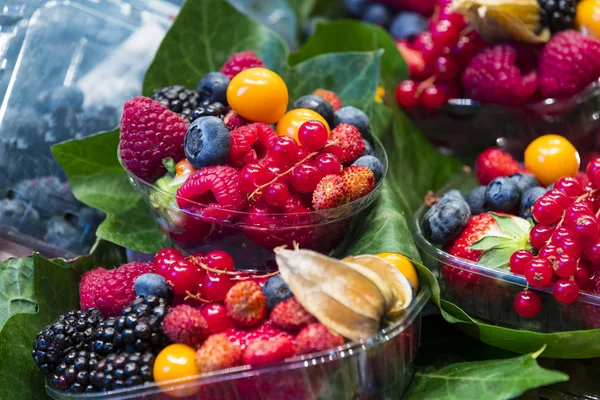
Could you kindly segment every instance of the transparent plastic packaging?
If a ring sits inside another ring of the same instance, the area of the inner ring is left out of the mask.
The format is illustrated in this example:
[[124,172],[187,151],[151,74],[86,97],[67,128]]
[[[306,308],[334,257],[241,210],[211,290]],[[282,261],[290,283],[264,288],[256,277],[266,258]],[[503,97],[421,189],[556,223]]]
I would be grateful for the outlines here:
[[182,397],[175,397],[163,392],[156,384],[104,393],[79,394],[59,392],[46,385],[48,396],[55,400],[93,399],[98,400],[112,399],[117,400],[131,399],[162,400],[181,398],[189,400],[217,399],[222,400],[289,399],[334,399],[338,400],[363,398],[382,399],[399,399],[412,380],[415,359],[420,342],[421,312],[430,297],[429,291],[425,287],[415,298],[403,317],[394,324],[379,331],[375,336],[363,341],[350,343],[331,350],[290,358],[281,363],[257,368],[245,366],[199,375],[195,378],[172,382],[171,393]]
[[[441,291],[441,298],[455,304],[472,317],[490,324],[547,333],[600,328],[600,296],[586,292],[580,292],[578,299],[570,305],[559,303],[552,295],[551,287],[541,288],[529,288],[538,294],[542,304],[540,313],[533,318],[521,318],[514,310],[513,303],[516,295],[526,287],[525,276],[513,274],[507,269],[495,269],[483,266],[471,261],[452,256],[430,242],[424,237],[421,227],[423,217],[428,208],[425,204],[417,212],[413,220],[414,237],[424,264],[436,275]],[[449,189],[457,189],[464,193],[475,186],[473,177],[466,173],[458,176],[436,195],[440,196]]]
[[577,148],[582,155],[595,151],[599,144],[600,120],[598,112],[600,108],[600,79],[589,86],[582,92],[570,98],[557,100],[549,99],[520,107],[508,107],[491,104],[484,104],[468,99],[452,99],[438,110],[432,111],[419,110],[409,111],[412,120],[430,141],[449,154],[472,155],[488,147],[499,146],[515,155],[523,154],[526,147],[533,139],[548,133],[558,134],[568,138]]
[[[128,173],[131,184],[144,198],[156,219],[158,226],[178,249],[190,254],[200,251],[225,250],[234,258],[235,262],[247,268],[263,269],[275,260],[272,250],[276,247],[286,245],[290,247],[297,243],[302,249],[311,249],[326,254],[337,255],[336,251],[344,248],[347,241],[351,239],[348,230],[352,223],[359,220],[362,213],[380,196],[382,177],[371,193],[359,199],[334,209],[288,214],[278,214],[272,213],[252,214],[247,212],[222,210],[217,213],[209,206],[186,200],[185,210],[178,207],[176,195],[169,193],[154,185],[137,178],[123,166]],[[387,156],[381,143],[375,137],[368,137],[378,158],[383,162],[387,173]]]

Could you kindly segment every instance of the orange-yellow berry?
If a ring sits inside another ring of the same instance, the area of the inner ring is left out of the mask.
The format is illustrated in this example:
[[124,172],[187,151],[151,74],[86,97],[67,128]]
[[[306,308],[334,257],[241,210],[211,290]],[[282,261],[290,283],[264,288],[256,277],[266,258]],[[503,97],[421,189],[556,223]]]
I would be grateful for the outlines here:
[[[195,352],[192,347],[182,344],[173,344],[166,347],[160,352],[156,358],[153,369],[154,380],[162,390],[168,392],[169,396],[180,397],[192,396],[198,391],[199,387],[181,388],[169,390],[170,385],[169,381],[187,378],[192,378],[200,373],[194,360]],[[176,385],[182,385],[179,381]]]
[[195,169],[188,160],[184,158],[176,164],[176,175],[178,176],[191,173],[195,171]]
[[525,151],[524,159],[526,168],[545,186],[550,185],[560,178],[568,176],[573,177],[577,174],[580,164],[580,157],[575,147],[565,138],[559,135],[550,134],[542,136],[536,139],[529,144]]
[[303,123],[309,121],[316,120],[324,124],[327,130],[329,137],[330,135],[330,129],[328,124],[324,118],[319,114],[312,110],[304,108],[298,108],[290,111],[284,115],[278,123],[276,128],[277,132],[280,136],[288,136],[294,139],[299,144],[301,144],[298,138],[298,130]]
[[417,272],[414,265],[408,258],[401,254],[397,253],[389,252],[381,253],[376,255],[396,267],[409,281],[412,285],[415,292],[418,291],[419,285],[419,281]]
[[373,172],[369,168],[362,166],[351,166],[344,169],[342,173],[342,177],[348,187],[349,192],[349,201],[354,201],[368,194],[373,190],[375,181]]

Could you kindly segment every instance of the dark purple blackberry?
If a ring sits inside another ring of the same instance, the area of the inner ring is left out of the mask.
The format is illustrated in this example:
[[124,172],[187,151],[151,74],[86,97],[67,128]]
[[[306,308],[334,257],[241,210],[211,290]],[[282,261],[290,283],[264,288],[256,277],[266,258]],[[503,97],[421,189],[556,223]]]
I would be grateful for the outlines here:
[[175,85],[162,88],[154,93],[151,98],[159,102],[170,110],[179,114],[186,120],[195,108],[196,109],[200,105],[201,101],[200,95],[196,91],[190,90],[180,85]]
[[159,351],[168,344],[168,340],[161,330],[161,324],[168,311],[168,306],[165,299],[154,296],[138,296],[130,306],[126,307],[118,317],[108,319],[99,325],[93,337],[92,350],[102,355],[112,353],[142,351]]
[[75,310],[59,317],[51,324],[47,326],[37,334],[33,344],[32,356],[36,364],[44,374],[49,374],[53,372],[62,358],[71,350],[88,350],[90,340],[96,330],[103,320],[101,313],[96,309],[91,308],[85,311]]
[[573,28],[575,24],[575,18],[578,0],[538,0],[541,10],[541,17],[542,23],[548,27],[552,33],[554,33]]
[[90,373],[90,382],[100,391],[108,391],[137,386],[153,381],[153,368],[155,356],[151,351],[146,352],[132,352],[112,353],[107,356],[98,363],[95,370]]
[[204,102],[198,107],[193,110],[189,116],[189,121],[192,122],[197,119],[201,117],[209,116],[213,116],[223,118],[228,111],[226,106],[221,103],[217,102],[210,103],[208,102]]
[[95,370],[100,358],[96,353],[83,350],[79,351],[72,350],[63,357],[53,373],[49,377],[48,383],[52,386],[63,391],[79,393],[88,392],[94,392],[98,390],[90,382],[90,373]]

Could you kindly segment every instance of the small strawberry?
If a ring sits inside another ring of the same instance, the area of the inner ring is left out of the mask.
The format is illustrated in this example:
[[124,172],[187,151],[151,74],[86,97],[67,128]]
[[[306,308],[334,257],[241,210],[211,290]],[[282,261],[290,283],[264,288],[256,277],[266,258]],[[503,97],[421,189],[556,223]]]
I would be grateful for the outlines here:
[[297,341],[297,355],[307,354],[315,352],[327,350],[344,344],[344,338],[338,334],[332,332],[324,325],[320,323],[311,323],[301,330],[296,339]]
[[200,372],[205,373],[234,367],[241,363],[241,356],[242,352],[239,346],[231,342],[225,334],[213,334],[206,339],[200,348],[196,351],[195,358],[195,362]]
[[202,343],[208,334],[208,325],[200,310],[186,304],[183,304],[170,308],[162,323],[162,331],[172,342],[185,344],[194,347]]
[[321,179],[313,193],[312,202],[315,210],[330,209],[340,206],[348,202],[349,189],[346,183],[342,177],[338,175],[327,175]]
[[270,341],[261,339],[255,340],[245,348],[242,354],[242,363],[257,366],[280,362],[294,355],[296,351],[294,344],[287,337],[282,336]]
[[532,225],[529,221],[512,215],[491,213],[484,213],[470,217],[467,227],[448,245],[447,252],[451,255],[473,261],[477,261],[483,265],[491,267],[500,267],[508,265],[511,255],[518,250],[531,248],[529,241],[529,231]]
[[314,94],[324,99],[328,102],[330,103],[334,110],[335,111],[336,111],[342,107],[342,102],[338,95],[335,92],[323,89],[319,89],[315,90]]
[[258,325],[266,318],[267,310],[266,298],[260,286],[256,283],[252,281],[241,281],[233,286],[228,292],[225,299],[225,305],[227,309],[227,313],[233,322],[240,327],[252,327]]
[[274,327],[270,321],[267,321],[256,328],[251,329],[229,328],[222,332],[230,341],[238,346],[243,350],[251,343],[255,340],[261,339],[262,340],[273,340],[281,336],[285,336],[295,344],[295,337],[289,333]]
[[509,176],[518,173],[526,172],[528,171],[509,154],[498,148],[490,148],[480,153],[475,162],[475,168],[477,179],[481,185],[486,185],[496,178]]
[[344,165],[352,164],[357,159],[364,153],[366,146],[358,128],[352,125],[341,123],[331,131],[331,137],[342,150],[342,156],[341,160]]
[[351,166],[344,169],[341,176],[348,187],[348,201],[354,201],[366,195],[372,191],[374,187],[375,179],[372,170],[364,166]]
[[289,331],[298,331],[310,323],[317,322],[316,318],[305,309],[298,301],[295,296],[276,305],[272,311],[270,317],[271,321],[275,327]]

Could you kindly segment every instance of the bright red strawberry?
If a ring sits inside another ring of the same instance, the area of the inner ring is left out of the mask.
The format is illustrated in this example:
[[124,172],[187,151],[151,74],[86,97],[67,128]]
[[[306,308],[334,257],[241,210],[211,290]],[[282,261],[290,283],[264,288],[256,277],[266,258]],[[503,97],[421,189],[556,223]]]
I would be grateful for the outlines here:
[[162,163],[163,158],[170,157],[177,161],[184,157],[184,137],[187,130],[187,125],[179,116],[162,105],[158,102],[146,97],[135,97],[124,104],[121,121],[119,149],[121,161],[128,170],[141,179],[152,182],[164,174],[166,170]]
[[305,309],[298,301],[295,297],[289,299],[279,303],[275,306],[270,315],[270,319],[274,326],[281,329],[294,332],[299,330],[310,323],[317,322],[316,318]]
[[501,177],[509,176],[516,173],[528,171],[520,164],[508,153],[498,148],[490,148],[480,153],[475,162],[475,170],[478,181],[482,185],[486,185],[496,178]]
[[246,51],[232,54],[228,60],[223,66],[220,71],[231,79],[241,72],[247,69],[259,67],[265,67],[264,62],[256,55],[254,51]]
[[200,372],[203,373],[211,372],[223,369],[231,368],[240,364],[241,360],[241,350],[239,346],[233,343],[223,334],[215,334],[208,337],[197,351],[195,355],[195,362]]
[[497,233],[497,226],[493,217],[487,212],[471,217],[467,225],[461,233],[450,244],[447,251],[450,254],[462,258],[468,259],[476,262],[484,251],[470,249],[470,246],[487,235],[493,235],[493,233]]
[[251,327],[256,326],[262,322],[266,317],[267,313],[267,309],[266,298],[262,290],[258,284],[252,281],[241,281],[233,286],[228,292],[225,299],[225,305],[227,309],[227,314],[236,325],[242,327]]
[[319,96],[324,99],[331,104],[334,110],[335,111],[339,110],[342,106],[343,105],[341,100],[337,94],[335,92],[324,89],[318,89],[313,93],[318,96]]
[[320,323],[311,323],[301,330],[296,339],[297,341],[297,354],[301,355],[330,349],[344,344],[344,338],[338,334],[332,332],[324,325]]
[[242,354],[242,363],[257,366],[280,362],[294,355],[296,351],[295,347],[291,340],[284,336],[281,336],[272,340],[266,340],[258,339],[249,344],[244,350]]
[[349,198],[349,190],[344,178],[338,175],[327,175],[321,179],[313,193],[312,202],[315,210],[330,209],[340,206],[348,202]]

